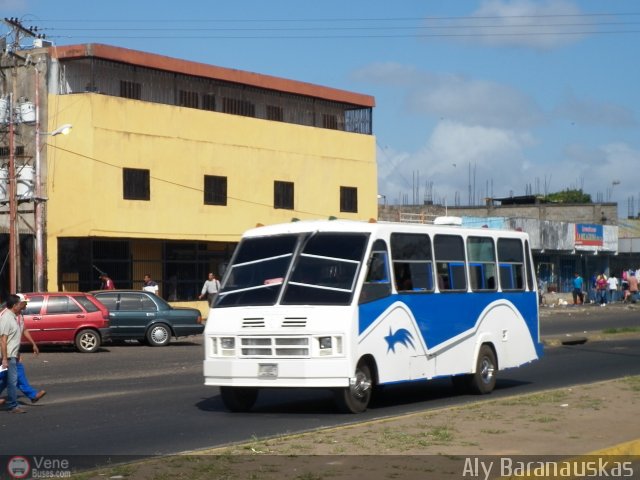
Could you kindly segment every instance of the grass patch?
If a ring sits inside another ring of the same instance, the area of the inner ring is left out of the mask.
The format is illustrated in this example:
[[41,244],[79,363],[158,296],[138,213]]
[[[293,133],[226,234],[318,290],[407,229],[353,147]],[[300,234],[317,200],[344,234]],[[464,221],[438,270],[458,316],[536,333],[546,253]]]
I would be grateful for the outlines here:
[[633,391],[640,392],[640,376],[633,376],[631,377],[625,377],[622,381],[625,385],[627,387],[631,390]]
[[605,334],[612,334],[633,333],[640,332],[640,327],[622,327],[620,328],[608,328],[603,330],[602,333]]
[[520,397],[516,397],[498,402],[498,405],[505,406],[537,406],[547,404],[552,404],[560,402],[566,399],[568,395],[566,391],[560,390],[554,390]]
[[550,423],[558,421],[557,418],[549,416],[544,416],[536,418],[535,417],[534,421],[540,423]]

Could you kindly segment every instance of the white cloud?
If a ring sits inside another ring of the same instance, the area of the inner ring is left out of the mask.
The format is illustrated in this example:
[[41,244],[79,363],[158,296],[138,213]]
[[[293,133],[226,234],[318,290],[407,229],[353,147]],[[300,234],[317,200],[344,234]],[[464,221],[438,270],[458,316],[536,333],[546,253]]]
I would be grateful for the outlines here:
[[584,31],[589,28],[579,24],[581,11],[574,2],[566,0],[548,0],[544,1],[522,0],[485,0],[470,17],[447,21],[445,25],[438,19],[428,21],[428,25],[446,26],[450,29],[443,31],[457,40],[476,45],[503,46],[511,46],[546,50],[577,42],[585,37]]
[[433,114],[446,118],[472,125],[482,125],[494,127],[500,127],[523,128],[531,126],[539,122],[542,116],[534,101],[511,87],[488,81],[467,78],[457,75],[440,75],[432,77],[430,81],[424,82],[421,88],[410,93],[408,97],[408,103],[414,111]]
[[[595,148],[589,148],[579,145],[571,145],[566,148],[566,160],[563,164],[563,172],[573,172],[572,178],[579,178],[585,192],[591,194],[593,200],[618,202],[619,216],[626,216],[628,200],[633,197],[639,209],[640,207],[640,164],[640,151],[635,149],[623,142],[606,144]],[[613,187],[613,181],[620,183]]]
[[0,0],[0,10],[6,9],[7,10],[25,10],[28,6],[28,0]]
[[423,72],[412,67],[394,63],[377,63],[361,69],[354,73],[355,80],[363,80],[391,87],[401,88],[405,90],[405,107],[408,112],[434,116],[439,119],[468,124],[502,128],[526,128],[539,124],[544,115],[533,99],[507,85],[485,80],[473,79],[458,74],[440,74]]
[[[469,189],[471,185],[471,195],[477,200],[489,195],[499,196],[522,191],[527,183],[529,165],[523,151],[534,142],[529,135],[510,130],[478,126],[471,126],[449,121],[439,123],[421,150],[413,154],[388,151],[378,152],[379,166],[379,191],[388,197],[389,203],[401,201],[401,193],[412,192],[418,186],[421,192],[417,201],[421,202],[426,191],[426,185],[433,185],[435,201],[453,205],[457,199],[465,205],[469,200]],[[420,176],[420,183],[415,186],[414,179],[418,171]],[[414,198],[408,198],[409,203],[413,202]]]
[[633,111],[626,107],[607,102],[603,102],[588,98],[577,98],[572,94],[568,94],[564,100],[556,108],[554,112],[558,116],[567,118],[573,122],[583,125],[610,126],[611,127],[633,127],[638,124]]
[[[556,161],[541,162],[530,159],[530,149],[537,141],[529,135],[512,130],[465,125],[452,122],[440,122],[418,152],[408,153],[387,149],[378,152],[379,176],[379,192],[387,197],[387,203],[422,203],[430,185],[432,189],[432,200],[439,203],[468,205],[471,194],[471,203],[480,204],[486,196],[498,197],[530,193],[549,193],[570,188],[582,189],[591,196],[593,201],[617,201],[620,216],[626,216],[631,197],[640,210],[640,152],[625,143],[612,143],[589,149],[579,144],[569,145]],[[412,197],[414,191],[418,191],[417,199]]]

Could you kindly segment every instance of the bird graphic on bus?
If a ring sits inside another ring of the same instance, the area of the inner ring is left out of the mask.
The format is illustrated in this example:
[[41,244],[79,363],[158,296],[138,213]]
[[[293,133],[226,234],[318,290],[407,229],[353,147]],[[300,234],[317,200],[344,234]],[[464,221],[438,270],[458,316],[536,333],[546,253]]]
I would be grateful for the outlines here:
[[393,333],[391,326],[389,330],[389,335],[384,337],[385,341],[387,342],[388,346],[387,352],[392,351],[395,353],[395,344],[401,344],[408,348],[409,344],[415,351],[415,347],[413,343],[413,337],[410,332],[406,329],[402,328]]

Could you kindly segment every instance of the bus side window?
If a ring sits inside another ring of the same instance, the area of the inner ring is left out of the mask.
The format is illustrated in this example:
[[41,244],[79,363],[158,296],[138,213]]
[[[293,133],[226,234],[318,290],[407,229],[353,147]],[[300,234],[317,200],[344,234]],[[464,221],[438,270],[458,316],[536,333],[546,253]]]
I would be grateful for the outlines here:
[[525,241],[525,255],[527,274],[527,285],[529,291],[534,291],[536,288],[536,284],[533,269],[531,262],[531,254],[529,245],[529,241]]
[[389,272],[388,256],[385,243],[379,240],[374,244],[374,248],[378,249],[382,247],[386,250],[375,250],[372,252],[368,262],[368,268],[365,281],[362,287],[359,303],[366,303],[375,300],[387,297],[391,294],[391,286]]
[[525,286],[524,258],[522,242],[518,239],[499,238],[497,243],[498,249],[498,260],[499,266],[501,287],[503,291],[516,290],[524,290]]
[[396,289],[400,292],[430,292],[434,290],[433,271],[433,266],[431,248],[431,241],[429,236],[425,234],[405,233],[391,233],[391,252]]
[[467,253],[469,264],[470,287],[472,291],[495,291],[497,288],[496,275],[496,258],[493,238],[488,237],[470,236],[467,239]]
[[436,264],[436,271],[438,278],[438,286],[440,291],[454,291],[463,292],[467,290],[467,286],[465,256],[465,251],[463,238],[458,235],[451,235],[437,234],[434,238],[434,252]]

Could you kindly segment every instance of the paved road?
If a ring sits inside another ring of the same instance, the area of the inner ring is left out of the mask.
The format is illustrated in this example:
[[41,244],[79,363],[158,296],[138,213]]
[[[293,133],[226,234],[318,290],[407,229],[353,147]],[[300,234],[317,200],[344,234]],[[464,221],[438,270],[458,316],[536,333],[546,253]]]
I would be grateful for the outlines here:
[[[27,405],[27,415],[0,414],[0,454],[36,455],[143,455],[164,454],[202,448],[259,437],[298,431],[478,400],[478,396],[455,396],[448,381],[441,380],[410,386],[388,388],[379,403],[360,416],[337,415],[329,392],[309,390],[263,391],[253,412],[245,414],[229,414],[223,408],[216,389],[202,385],[202,339],[177,342],[166,348],[153,348],[135,345],[110,346],[95,354],[80,354],[71,350],[48,348],[37,359],[27,354],[27,366],[33,385],[47,387],[49,394],[36,406]],[[593,342],[578,346],[549,348],[542,360],[518,369],[501,372],[497,388],[492,397],[532,392],[536,390],[640,374],[640,340],[630,339],[625,341]],[[555,322],[572,322],[557,315]],[[590,323],[586,315],[581,324]]]
[[546,336],[554,336],[566,334],[586,334],[587,336],[600,333],[605,330],[613,327],[618,328],[633,328],[640,329],[640,305],[626,306],[622,304],[615,304],[604,308],[594,305],[587,305],[583,307],[563,307],[554,309],[542,308],[540,321],[542,334]]

